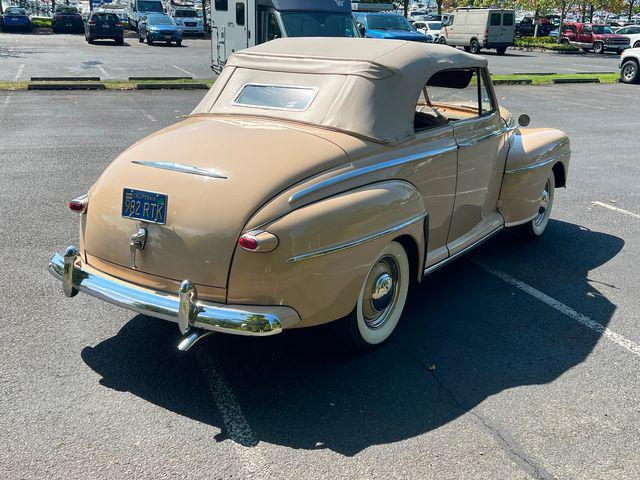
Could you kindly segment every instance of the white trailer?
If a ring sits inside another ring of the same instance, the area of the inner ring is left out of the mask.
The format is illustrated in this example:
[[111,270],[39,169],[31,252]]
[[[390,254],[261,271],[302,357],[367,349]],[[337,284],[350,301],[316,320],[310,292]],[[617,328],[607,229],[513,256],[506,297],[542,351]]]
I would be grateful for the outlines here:
[[351,16],[351,2],[344,0],[211,0],[211,66],[214,72],[219,73],[232,53],[248,47],[281,37],[359,37],[360,35]]

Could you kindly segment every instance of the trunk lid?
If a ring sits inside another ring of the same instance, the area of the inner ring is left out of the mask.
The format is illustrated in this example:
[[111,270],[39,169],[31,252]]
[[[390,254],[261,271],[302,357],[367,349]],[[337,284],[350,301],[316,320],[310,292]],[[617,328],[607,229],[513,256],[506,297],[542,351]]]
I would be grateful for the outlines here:
[[[148,235],[144,249],[135,253],[138,271],[179,281],[188,279],[198,284],[225,288],[231,260],[239,236],[248,220],[258,208],[275,195],[303,179],[347,162],[344,151],[331,142],[305,130],[253,119],[236,119],[206,116],[195,116],[151,135],[131,147],[110,165],[91,189],[84,234],[84,246],[86,253],[130,269],[130,237],[141,227],[146,227]],[[124,188],[167,194],[166,225],[159,225],[121,217]],[[160,162],[164,169],[132,162]],[[215,176],[203,175],[199,169],[205,169]],[[172,170],[176,167],[190,172]]]

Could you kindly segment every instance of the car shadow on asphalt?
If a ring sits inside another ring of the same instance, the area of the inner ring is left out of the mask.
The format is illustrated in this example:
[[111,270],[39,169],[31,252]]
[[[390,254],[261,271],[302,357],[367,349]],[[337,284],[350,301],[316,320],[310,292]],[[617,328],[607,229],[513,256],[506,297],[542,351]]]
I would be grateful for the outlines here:
[[[212,441],[232,440],[248,446],[263,442],[299,449],[328,449],[350,457],[370,446],[402,441],[441,427],[467,413],[489,397],[512,387],[549,383],[588,357],[601,336],[489,273],[477,264],[489,264],[516,276],[607,327],[616,307],[588,281],[588,272],[613,259],[625,244],[621,238],[553,220],[543,238],[525,245],[514,233],[506,232],[469,256],[429,276],[411,295],[403,320],[391,340],[370,354],[353,354],[340,345],[327,327],[287,331],[281,335],[260,339],[220,335],[210,336],[185,354],[175,349],[179,334],[175,325],[138,314],[113,337],[81,352],[84,362],[102,377],[100,383],[106,387],[128,392],[165,409],[222,430]],[[237,435],[233,424],[239,414],[251,429],[250,435]],[[225,404],[235,397],[241,409]]]

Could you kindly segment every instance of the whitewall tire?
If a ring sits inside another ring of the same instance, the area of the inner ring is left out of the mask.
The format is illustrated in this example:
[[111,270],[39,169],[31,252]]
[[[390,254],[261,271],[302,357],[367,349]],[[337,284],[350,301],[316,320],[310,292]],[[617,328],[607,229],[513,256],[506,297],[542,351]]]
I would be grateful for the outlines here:
[[406,251],[400,243],[393,241],[382,250],[373,262],[360,291],[354,311],[347,317],[336,323],[342,336],[350,346],[360,350],[368,350],[374,348],[389,338],[395,329],[401,317],[407,297],[411,281],[410,274],[409,260]]
[[540,196],[538,212],[534,218],[525,224],[523,226],[524,233],[530,238],[539,238],[544,232],[548,224],[552,210],[554,200],[555,188],[555,176],[552,170],[550,171]]

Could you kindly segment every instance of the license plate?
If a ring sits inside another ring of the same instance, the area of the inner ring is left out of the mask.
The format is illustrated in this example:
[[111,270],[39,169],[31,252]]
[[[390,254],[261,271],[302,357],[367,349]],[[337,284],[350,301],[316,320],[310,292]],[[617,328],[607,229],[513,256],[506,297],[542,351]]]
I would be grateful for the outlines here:
[[173,37],[170,35],[165,35],[164,38],[166,39],[170,39]]
[[65,26],[69,27],[73,25],[71,23],[67,23],[66,22]]
[[102,26],[105,30],[106,29],[111,28],[109,27],[111,26],[107,24]]
[[127,188],[123,189],[122,212],[122,217],[139,220],[146,222],[164,225],[166,222],[166,212],[168,196],[163,194]]

